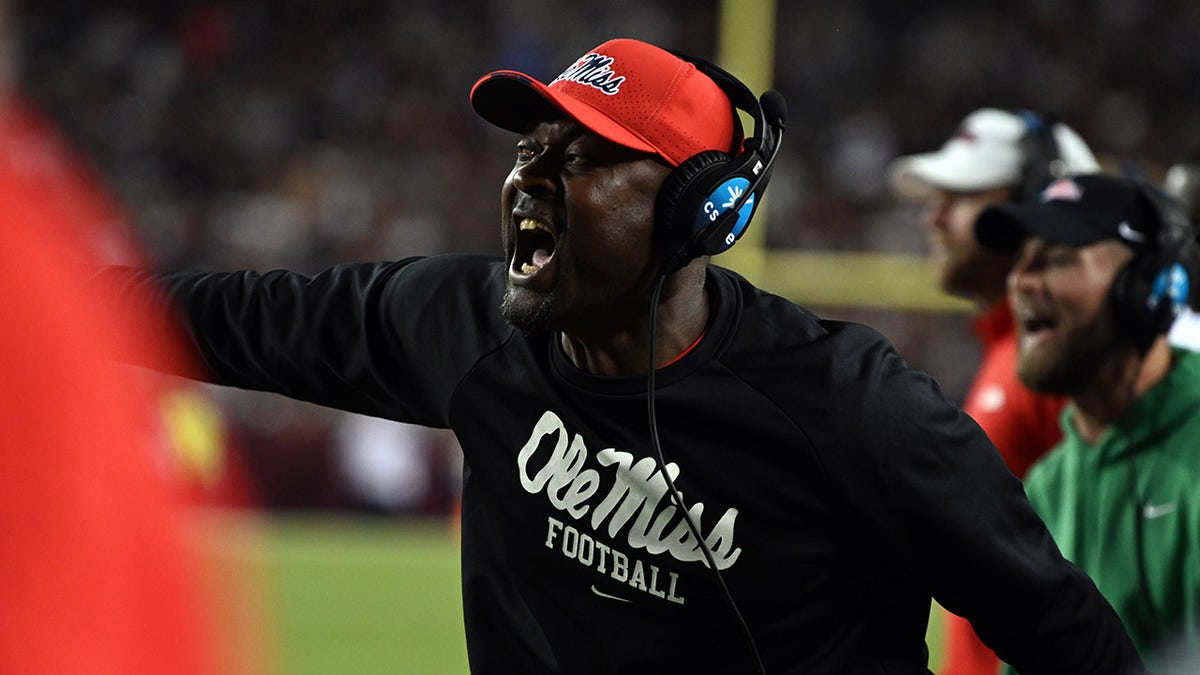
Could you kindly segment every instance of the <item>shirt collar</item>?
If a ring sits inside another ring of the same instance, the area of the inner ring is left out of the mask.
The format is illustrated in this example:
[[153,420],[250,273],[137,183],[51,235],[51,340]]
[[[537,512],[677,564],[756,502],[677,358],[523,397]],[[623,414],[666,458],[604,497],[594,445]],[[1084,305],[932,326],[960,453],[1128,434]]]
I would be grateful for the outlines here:
[[1177,427],[1182,420],[1197,413],[1200,408],[1200,387],[1194,383],[1200,382],[1200,353],[1173,346],[1171,366],[1166,375],[1131,406],[1101,437],[1096,444],[1090,446],[1079,435],[1072,420],[1075,410],[1073,405],[1067,405],[1061,414],[1062,429],[1074,445],[1094,448],[1098,460],[1119,458],[1131,449],[1142,448],[1156,444],[1162,435]]

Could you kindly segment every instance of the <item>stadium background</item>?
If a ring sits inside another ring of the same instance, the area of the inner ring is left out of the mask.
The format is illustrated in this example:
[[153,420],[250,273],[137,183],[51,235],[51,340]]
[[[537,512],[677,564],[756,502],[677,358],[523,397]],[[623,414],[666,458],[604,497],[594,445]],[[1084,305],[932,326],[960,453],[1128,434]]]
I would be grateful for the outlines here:
[[[788,131],[755,238],[716,260],[827,316],[864,321],[888,335],[909,363],[934,375],[953,399],[962,398],[978,354],[965,322],[969,305],[934,291],[916,208],[892,199],[883,181],[884,164],[896,154],[935,149],[966,113],[980,106],[1025,107],[1056,114],[1083,134],[1108,169],[1140,172],[1159,180],[1167,165],[1199,153],[1200,4],[1183,0],[1021,0],[971,2],[795,1],[619,0],[615,2],[371,0],[269,2],[62,0],[13,4],[10,52],[23,90],[49,113],[127,210],[152,259],[162,266],[318,269],[335,262],[457,250],[498,250],[496,198],[512,157],[512,138],[473,116],[466,95],[475,78],[494,68],[516,68],[549,80],[585,49],[613,36],[634,36],[721,62],[761,89],[768,84],[784,93],[789,105]],[[215,390],[273,522],[265,553],[231,544],[224,554],[255,560],[274,574],[287,672],[386,672],[399,663],[417,673],[462,670],[453,531],[398,516],[445,516],[453,511],[455,469],[452,438],[424,437],[434,488],[420,503],[395,507],[356,501],[329,466],[343,420],[334,412],[252,393]],[[451,655],[451,662],[419,667],[418,651]],[[390,516],[366,521],[328,518],[350,512]],[[424,631],[447,626],[448,639]]]

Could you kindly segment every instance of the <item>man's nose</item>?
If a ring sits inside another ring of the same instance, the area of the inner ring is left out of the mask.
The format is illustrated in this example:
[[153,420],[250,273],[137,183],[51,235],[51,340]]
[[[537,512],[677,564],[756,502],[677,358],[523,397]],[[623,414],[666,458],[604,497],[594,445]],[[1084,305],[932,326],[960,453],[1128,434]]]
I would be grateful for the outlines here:
[[948,200],[943,197],[933,197],[925,205],[922,213],[925,224],[932,229],[944,230],[947,228],[949,208]]
[[1028,253],[1022,253],[1018,257],[1008,273],[1007,282],[1010,294],[1027,294],[1032,292],[1039,277],[1037,273],[1040,267],[1036,262],[1036,258]]
[[551,164],[545,154],[539,154],[531,159],[515,166],[510,175],[511,182],[518,190],[524,193],[537,196],[553,193],[557,186]]

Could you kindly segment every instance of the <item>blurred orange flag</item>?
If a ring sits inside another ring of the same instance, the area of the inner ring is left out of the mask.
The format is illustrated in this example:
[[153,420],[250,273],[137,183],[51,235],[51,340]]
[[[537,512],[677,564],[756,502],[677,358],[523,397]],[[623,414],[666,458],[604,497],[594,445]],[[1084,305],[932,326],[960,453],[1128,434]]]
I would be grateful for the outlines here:
[[72,166],[55,135],[18,101],[0,101],[0,361],[0,582],[0,673],[198,674],[259,671],[269,659],[252,664],[244,651],[234,656],[220,626],[227,620],[211,595],[213,579],[198,555],[198,540],[188,525],[177,488],[165,469],[159,392],[142,382],[129,367],[110,361],[106,355],[121,349],[113,341],[143,340],[134,348],[171,351],[174,345],[148,342],[135,331],[114,325],[103,292],[88,281],[91,268],[106,257],[99,251],[136,255],[130,244],[103,222],[114,214],[84,172]]

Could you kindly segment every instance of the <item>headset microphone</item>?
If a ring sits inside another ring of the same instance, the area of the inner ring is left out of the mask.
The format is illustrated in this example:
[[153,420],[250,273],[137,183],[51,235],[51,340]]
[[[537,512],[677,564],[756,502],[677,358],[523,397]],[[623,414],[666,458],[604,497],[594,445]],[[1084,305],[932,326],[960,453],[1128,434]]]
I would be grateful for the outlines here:
[[[763,94],[760,100],[768,125],[777,128],[782,131],[786,128],[787,108],[786,100],[778,91],[772,90],[767,90]],[[778,138],[775,143],[778,144]]]

